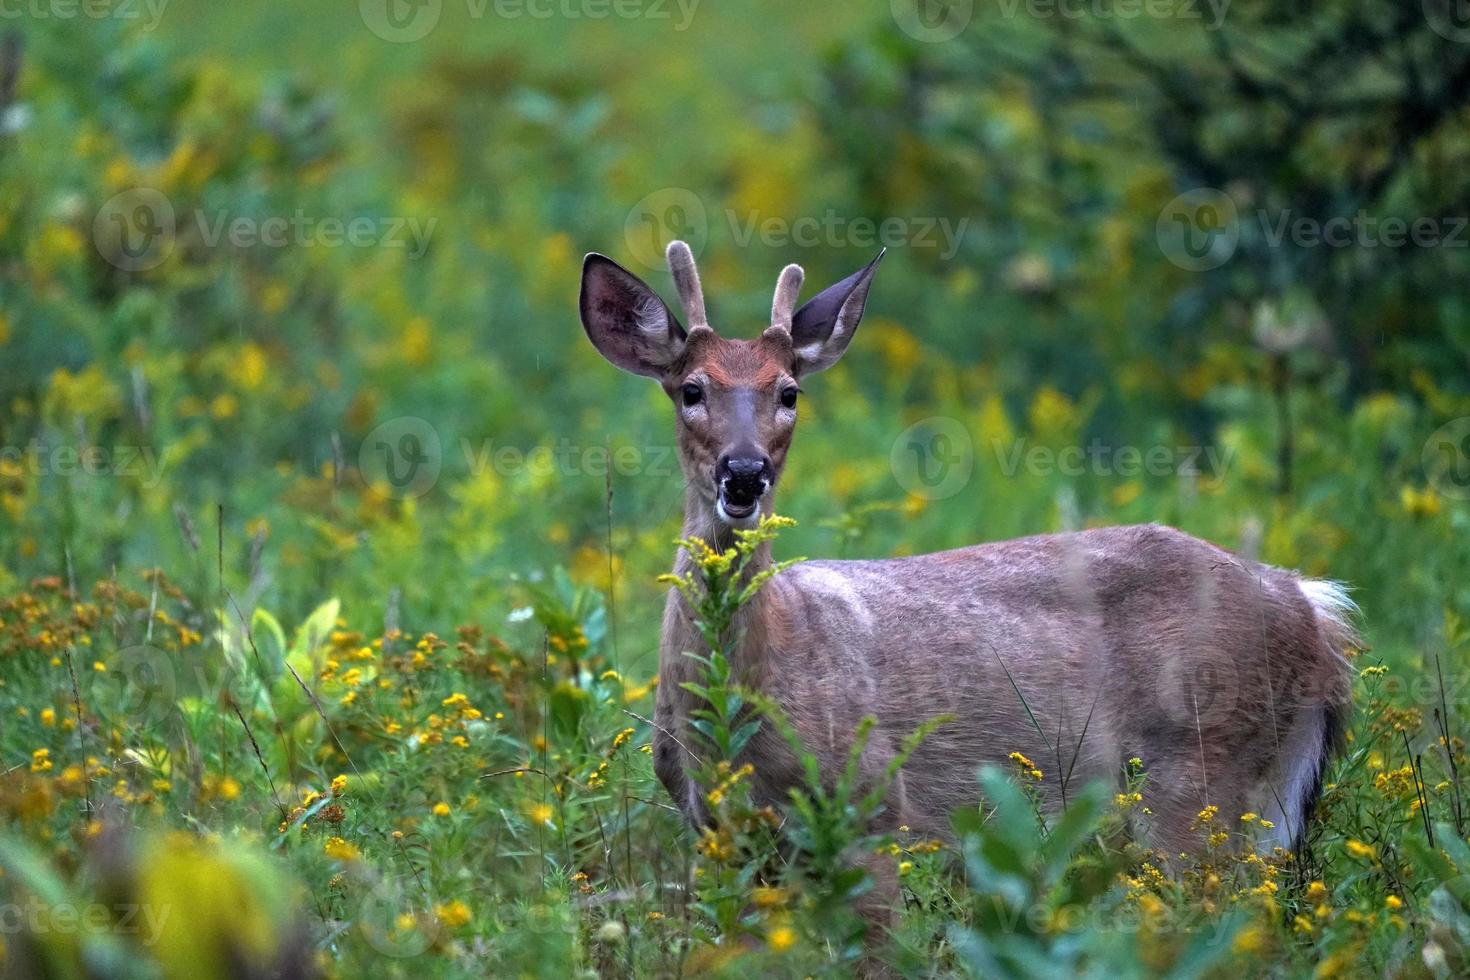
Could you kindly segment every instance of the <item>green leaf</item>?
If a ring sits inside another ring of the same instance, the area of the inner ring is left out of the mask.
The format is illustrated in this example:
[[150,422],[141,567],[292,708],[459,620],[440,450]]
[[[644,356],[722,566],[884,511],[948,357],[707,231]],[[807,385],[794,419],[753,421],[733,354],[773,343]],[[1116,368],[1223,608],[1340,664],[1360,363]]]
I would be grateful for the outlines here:
[[308,682],[320,675],[323,662],[322,648],[335,628],[340,609],[340,603],[335,597],[319,605],[298,628],[286,660]]
[[739,754],[748,742],[758,731],[762,723],[758,718],[742,725],[734,732],[731,738],[730,749],[732,754]]
[[1100,783],[1090,783],[1068,806],[1061,816],[1054,822],[1039,850],[1047,880],[1053,880],[1064,870],[1076,851],[1095,830],[1102,814],[1107,787]]
[[982,767],[979,777],[984,795],[995,809],[995,818],[989,822],[990,832],[1002,837],[1029,862],[1039,843],[1037,824],[1032,803],[1005,773],[994,765],[988,764]]
[[591,703],[590,697],[586,691],[565,681],[554,687],[549,698],[549,708],[551,717],[558,730],[568,735],[576,735]]
[[255,665],[253,655],[250,659],[251,666],[263,667],[269,674],[261,679],[268,682],[280,674],[284,667],[284,662],[288,649],[284,631],[278,621],[267,609],[257,607],[253,612],[251,619],[251,634],[262,663]]

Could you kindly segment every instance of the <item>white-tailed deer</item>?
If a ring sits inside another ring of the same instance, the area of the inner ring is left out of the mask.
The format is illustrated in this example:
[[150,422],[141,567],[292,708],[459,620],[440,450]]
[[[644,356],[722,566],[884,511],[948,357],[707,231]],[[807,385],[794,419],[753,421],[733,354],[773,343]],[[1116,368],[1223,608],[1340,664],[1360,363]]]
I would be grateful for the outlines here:
[[[943,714],[953,717],[924,741],[892,786],[884,821],[948,838],[950,812],[977,801],[976,767],[1021,751],[1043,769],[1042,798],[1049,807],[1063,806],[1069,782],[1121,779],[1130,757],[1141,757],[1149,775],[1136,834],[1169,855],[1201,849],[1196,817],[1209,804],[1231,821],[1251,810],[1274,823],[1265,844],[1291,847],[1299,841],[1350,702],[1345,648],[1356,642],[1349,620],[1353,607],[1339,586],[1255,563],[1173,529],[1149,524],[1046,535],[906,558],[804,562],[779,573],[741,610],[733,666],[743,682],[778,702],[826,774],[840,772],[860,718],[877,718],[862,768],[875,776],[920,723]],[[735,528],[751,527],[770,509],[796,425],[799,381],[837,361],[856,332],[879,259],[795,309],[804,274],[793,264],[779,274],[770,325],[754,340],[723,339],[709,326],[693,256],[681,241],[667,251],[688,329],[644,282],[602,255],[586,256],[580,299],[581,322],[595,347],[617,367],[658,380],[672,401],[687,490],[683,533],[727,548]],[[691,822],[708,819],[700,794],[687,773],[692,695],[682,685],[698,675],[688,651],[703,650],[683,597],[671,588],[663,621],[654,749],[657,774]],[[781,738],[765,725],[745,749],[758,801],[780,805],[800,776]],[[680,552],[675,572],[689,571],[689,557]]]

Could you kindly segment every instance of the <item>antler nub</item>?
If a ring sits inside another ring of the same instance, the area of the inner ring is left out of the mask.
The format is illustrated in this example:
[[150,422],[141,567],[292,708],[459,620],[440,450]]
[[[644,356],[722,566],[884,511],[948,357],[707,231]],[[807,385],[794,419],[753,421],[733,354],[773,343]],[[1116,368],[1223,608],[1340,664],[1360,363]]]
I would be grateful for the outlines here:
[[778,279],[773,301],[771,326],[790,333],[794,309],[804,278],[804,271],[799,265],[791,264],[783,269]]
[[668,264],[675,281],[681,304],[692,328],[708,325],[701,285],[693,254],[687,244],[679,239],[669,243],[666,253]]

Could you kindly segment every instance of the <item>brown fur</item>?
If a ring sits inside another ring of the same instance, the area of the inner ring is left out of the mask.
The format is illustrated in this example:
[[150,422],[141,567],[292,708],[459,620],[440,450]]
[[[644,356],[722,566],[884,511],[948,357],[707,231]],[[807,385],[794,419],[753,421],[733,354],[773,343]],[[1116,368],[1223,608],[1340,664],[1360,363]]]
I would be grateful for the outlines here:
[[[975,771],[985,761],[1005,765],[1009,752],[1020,751],[1042,768],[1044,800],[1059,807],[1065,784],[1074,793],[1089,779],[1119,780],[1129,757],[1142,757],[1149,772],[1142,835],[1168,853],[1199,849],[1193,819],[1209,803],[1232,819],[1249,809],[1267,810],[1265,781],[1278,762],[1276,746],[1310,709],[1344,704],[1347,694],[1342,663],[1290,572],[1243,563],[1225,551],[1169,528],[1145,525],[1023,539],[910,558],[804,563],[777,575],[743,612],[736,665],[748,683],[780,703],[826,772],[840,772],[853,732],[865,714],[878,720],[862,770],[875,778],[914,727],[941,714],[955,717],[927,740],[900,774],[885,820],[947,838],[949,813],[978,801]],[[700,648],[683,602],[672,593],[666,606],[656,721],[679,734],[695,703],[682,684],[695,678],[697,666],[681,651]],[[764,730],[748,747],[761,797],[779,803],[799,775],[783,743]],[[704,816],[672,739],[655,734],[657,774],[692,821]],[[698,519],[686,522],[685,533],[719,532]]]

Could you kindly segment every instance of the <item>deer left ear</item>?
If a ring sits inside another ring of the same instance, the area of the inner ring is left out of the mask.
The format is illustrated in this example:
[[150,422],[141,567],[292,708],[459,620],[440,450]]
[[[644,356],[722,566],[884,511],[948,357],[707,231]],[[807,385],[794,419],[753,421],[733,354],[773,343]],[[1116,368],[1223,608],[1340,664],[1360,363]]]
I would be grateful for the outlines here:
[[659,378],[684,354],[686,331],[655,292],[636,276],[605,256],[590,252],[585,258],[579,304],[584,330],[598,351],[613,364],[632,373]]
[[845,351],[863,315],[868,292],[878,265],[887,249],[881,251],[866,267],[824,290],[796,311],[792,318],[791,332],[798,374],[823,370],[835,363]]

